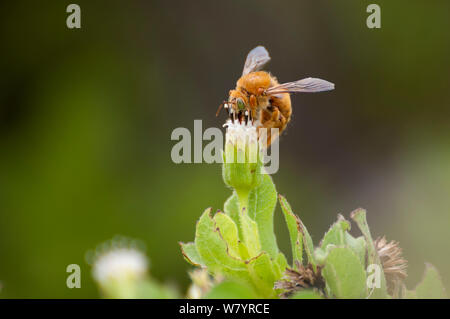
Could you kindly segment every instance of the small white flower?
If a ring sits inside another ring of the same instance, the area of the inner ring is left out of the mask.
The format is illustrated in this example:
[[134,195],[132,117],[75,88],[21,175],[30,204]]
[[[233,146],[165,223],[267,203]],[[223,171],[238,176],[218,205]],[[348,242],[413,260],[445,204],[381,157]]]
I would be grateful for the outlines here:
[[139,250],[134,248],[117,246],[112,244],[110,248],[96,254],[93,264],[93,277],[99,284],[104,285],[108,284],[110,282],[116,282],[135,281],[146,276],[148,268],[148,261],[145,255]]
[[248,121],[247,124],[243,121],[241,122],[228,120],[223,126],[227,128],[226,131],[226,143],[230,143],[233,144],[246,142],[249,143],[253,142],[256,143],[258,139],[258,136],[255,123]]

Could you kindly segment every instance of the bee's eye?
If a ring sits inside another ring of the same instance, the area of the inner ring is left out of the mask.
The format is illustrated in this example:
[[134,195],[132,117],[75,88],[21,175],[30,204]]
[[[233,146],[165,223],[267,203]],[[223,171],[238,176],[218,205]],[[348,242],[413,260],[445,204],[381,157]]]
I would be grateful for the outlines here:
[[244,101],[240,98],[238,98],[237,101],[237,106],[239,110],[241,110],[245,109],[245,105]]

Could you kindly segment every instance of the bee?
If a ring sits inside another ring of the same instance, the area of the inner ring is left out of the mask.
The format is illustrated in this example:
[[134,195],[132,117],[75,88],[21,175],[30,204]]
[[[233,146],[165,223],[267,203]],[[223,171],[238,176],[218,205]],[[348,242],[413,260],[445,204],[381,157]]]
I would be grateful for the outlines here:
[[[261,128],[267,128],[267,147],[284,131],[292,116],[292,108],[290,94],[300,92],[320,92],[334,89],[334,84],[324,80],[316,78],[307,78],[296,81],[279,84],[276,78],[268,72],[260,70],[271,60],[268,51],[262,46],[257,46],[248,53],[243,69],[242,76],[238,79],[235,89],[229,91],[229,98],[220,105],[216,115],[217,117],[222,107],[227,111],[230,119],[233,123],[237,120],[238,122],[247,124],[249,120],[254,125],[256,125],[259,136]],[[278,133],[271,134],[272,128],[278,129]]]

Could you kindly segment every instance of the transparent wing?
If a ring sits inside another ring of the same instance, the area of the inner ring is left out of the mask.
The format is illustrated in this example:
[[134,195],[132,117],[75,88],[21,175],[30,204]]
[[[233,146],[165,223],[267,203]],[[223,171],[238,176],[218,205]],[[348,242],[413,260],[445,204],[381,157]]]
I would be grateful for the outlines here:
[[242,75],[245,75],[252,72],[260,70],[266,63],[270,61],[270,57],[268,51],[262,46],[257,46],[248,53],[245,63]]
[[316,78],[307,78],[293,82],[284,83],[270,88],[266,90],[265,94],[295,93],[298,92],[319,92],[333,90],[335,88],[334,84],[328,81]]

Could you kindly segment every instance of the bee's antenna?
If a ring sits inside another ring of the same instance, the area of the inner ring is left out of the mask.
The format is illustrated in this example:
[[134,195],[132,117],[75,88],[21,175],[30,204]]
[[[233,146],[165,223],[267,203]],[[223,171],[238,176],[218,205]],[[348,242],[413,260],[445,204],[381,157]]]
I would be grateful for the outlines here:
[[217,118],[224,105],[224,103],[221,103],[218,108],[216,112],[216,116]]

